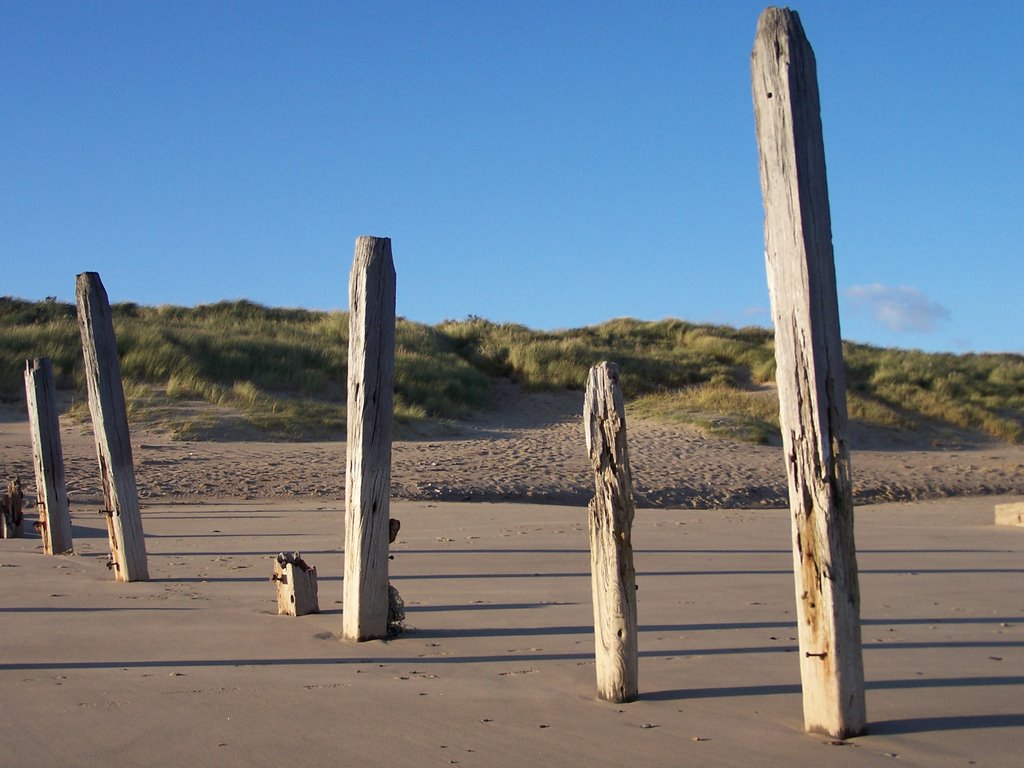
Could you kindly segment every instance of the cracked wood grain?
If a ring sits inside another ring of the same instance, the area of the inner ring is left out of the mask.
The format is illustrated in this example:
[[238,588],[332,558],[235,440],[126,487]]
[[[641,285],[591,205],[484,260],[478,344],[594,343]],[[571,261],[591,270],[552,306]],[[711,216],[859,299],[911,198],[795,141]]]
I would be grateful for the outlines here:
[[628,457],[623,399],[618,384],[618,366],[604,361],[590,370],[585,394],[584,423],[586,446],[594,474],[595,494],[589,505],[589,523],[597,685],[599,698],[613,702],[630,702],[638,697],[638,670],[636,586],[631,539],[633,518],[635,513],[630,465]]
[[781,426],[789,488],[805,729],[841,738],[864,733],[866,720],[859,610],[860,602],[854,535],[845,384],[825,162],[815,59],[796,12],[770,7],[760,17],[751,61],[752,84],[764,209],[765,256],[774,325]]
[[357,239],[350,281],[346,483],[345,488],[345,573],[343,587],[343,637],[356,642],[387,637],[388,595],[389,499],[390,493],[395,331],[396,277],[389,238],[361,237]]
[[37,525],[43,542],[45,554],[60,554],[72,552],[73,544],[61,440],[54,374],[50,358],[27,359],[24,374],[27,406],[33,453],[39,521]]
[[103,488],[111,558],[110,565],[120,582],[145,581],[149,579],[147,559],[121,373],[110,307],[106,291],[97,273],[87,272],[78,275],[76,287],[77,314],[82,343],[90,410]]

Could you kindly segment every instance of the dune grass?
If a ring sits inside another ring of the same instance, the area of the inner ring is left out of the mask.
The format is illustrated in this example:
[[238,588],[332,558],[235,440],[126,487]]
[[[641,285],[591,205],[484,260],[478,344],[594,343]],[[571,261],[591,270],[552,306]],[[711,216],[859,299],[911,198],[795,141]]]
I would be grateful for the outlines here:
[[[458,419],[489,407],[492,378],[508,377],[528,389],[581,389],[590,366],[604,359],[619,363],[630,412],[639,417],[694,424],[707,431],[753,442],[770,441],[778,431],[777,401],[769,384],[774,378],[773,338],[770,330],[693,324],[672,319],[655,322],[621,319],[582,328],[547,333],[473,317],[430,326],[399,319],[396,331],[395,416],[399,426]],[[232,421],[257,433],[295,439],[340,435],[344,428],[348,319],[345,313],[264,307],[245,300],[193,307],[113,305],[114,324],[131,418],[188,438],[214,435]],[[851,418],[895,429],[915,429],[927,424],[981,431],[1002,440],[1020,442],[1024,433],[1024,357],[1017,355],[946,355],[846,344],[845,350]],[[22,371],[26,358],[43,355],[52,358],[59,388],[77,393],[73,412],[85,416],[80,344],[74,307],[52,300],[33,302],[0,297],[0,399],[24,402]]]
[[687,423],[695,425],[709,433],[747,442],[767,443],[777,436],[779,431],[778,401],[773,390],[742,389],[726,383],[710,382],[672,391],[644,395],[631,402],[629,408],[631,415],[672,423]]
[[931,354],[915,351],[881,349],[860,345],[847,345],[844,351],[849,391],[861,400],[896,417],[898,426],[912,426],[923,419],[964,429],[980,431],[1009,442],[1020,442],[1024,431],[1024,356],[1004,354]]

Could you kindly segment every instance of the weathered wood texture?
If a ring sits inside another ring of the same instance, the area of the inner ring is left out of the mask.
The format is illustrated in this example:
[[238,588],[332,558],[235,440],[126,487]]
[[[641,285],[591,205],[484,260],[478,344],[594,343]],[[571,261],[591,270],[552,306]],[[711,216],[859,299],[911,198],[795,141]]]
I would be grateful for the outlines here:
[[278,610],[279,615],[301,616],[319,612],[317,575],[316,568],[306,563],[298,552],[292,553],[280,553],[276,558],[271,581],[275,582]]
[[780,414],[790,499],[805,729],[841,738],[863,733],[866,722],[857,571],[847,429],[846,390],[839,321],[824,151],[814,56],[796,13],[769,7],[760,17],[752,57],[752,81],[765,219],[766,262],[774,325]]
[[1001,504],[995,506],[995,525],[1001,525],[1019,526],[1024,527],[1024,502]]
[[614,702],[634,701],[638,695],[638,661],[636,588],[631,539],[632,524],[635,512],[630,466],[628,457],[623,399],[618,384],[618,366],[605,362],[590,369],[585,396],[584,421],[586,445],[595,478],[595,495],[589,505],[591,563],[598,698]]
[[76,293],[79,326],[81,334],[91,417],[104,493],[112,566],[118,580],[127,582],[149,580],[148,567],[123,388],[110,307],[107,294],[97,273],[78,274]]
[[33,461],[35,474],[38,516],[37,526],[43,541],[45,554],[60,554],[73,551],[73,544],[57,405],[55,381],[50,358],[37,358],[26,361],[24,376],[27,406],[33,451]]
[[21,487],[20,478],[13,478],[7,482],[6,491],[0,499],[0,533],[3,539],[13,539],[21,536],[23,516],[23,495]]
[[361,237],[357,239],[350,281],[347,434],[345,571],[343,590],[343,638],[355,641],[386,638],[388,630],[388,584],[389,506],[392,440],[396,277],[389,238]]

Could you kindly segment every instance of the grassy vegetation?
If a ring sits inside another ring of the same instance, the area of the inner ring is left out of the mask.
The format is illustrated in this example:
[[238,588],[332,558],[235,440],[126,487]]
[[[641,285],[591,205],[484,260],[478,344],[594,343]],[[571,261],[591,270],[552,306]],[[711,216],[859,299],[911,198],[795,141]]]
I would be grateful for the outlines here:
[[[397,332],[395,399],[398,424],[457,419],[488,407],[492,377],[510,377],[529,389],[581,389],[590,365],[608,358],[621,365],[623,389],[632,413],[644,417],[695,424],[709,431],[761,443],[778,432],[777,402],[769,385],[774,376],[773,339],[766,329],[697,325],[677,320],[654,322],[620,319],[594,326],[550,333],[473,317],[431,326],[399,320]],[[347,314],[268,308],[244,300],[188,308],[114,305],[113,314],[131,419],[162,427],[182,436],[210,436],[232,420],[251,430],[293,438],[339,435],[344,427],[344,387],[347,359]],[[1016,355],[963,355],[929,354],[848,344],[845,349],[852,418],[901,430],[936,425],[983,431],[1004,440],[1019,442],[1024,434],[1024,357]],[[77,392],[76,412],[84,414],[80,345],[74,307],[51,300],[33,303],[5,297],[0,300],[0,399],[23,401],[22,368],[28,356],[50,356],[61,388]]]
[[709,382],[673,391],[644,395],[630,403],[630,412],[638,416],[668,422],[695,424],[710,433],[748,442],[767,443],[779,433],[778,401],[772,389],[760,390],[742,389],[729,384]]

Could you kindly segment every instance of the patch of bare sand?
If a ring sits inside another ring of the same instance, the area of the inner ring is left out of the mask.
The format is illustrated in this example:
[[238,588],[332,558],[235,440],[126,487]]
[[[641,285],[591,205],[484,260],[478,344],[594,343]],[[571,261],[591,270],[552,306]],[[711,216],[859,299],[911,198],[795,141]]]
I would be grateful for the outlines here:
[[[395,441],[393,451],[392,495],[409,500],[508,501],[585,504],[592,494],[592,479],[585,454],[582,424],[582,392],[524,393],[510,384],[499,387],[494,409],[472,420],[454,423],[416,438]],[[289,442],[248,439],[208,441],[176,441],[153,431],[132,429],[139,494],[149,500],[180,498],[342,498],[346,449],[341,441]],[[694,428],[630,419],[628,425],[630,455],[638,504],[650,507],[779,507],[788,504],[782,449],[706,436]],[[851,431],[854,488],[857,503],[1024,492],[1024,446],[1008,445],[970,434],[894,433],[854,425]],[[61,428],[71,500],[90,504],[101,497],[90,429],[64,421]],[[34,486],[27,420],[13,405],[0,407],[0,475],[20,474],[30,494]]]

